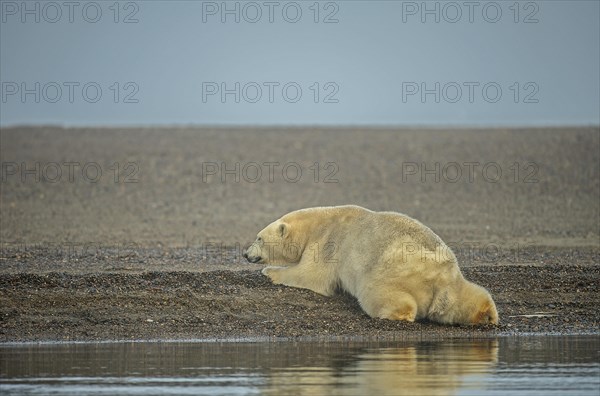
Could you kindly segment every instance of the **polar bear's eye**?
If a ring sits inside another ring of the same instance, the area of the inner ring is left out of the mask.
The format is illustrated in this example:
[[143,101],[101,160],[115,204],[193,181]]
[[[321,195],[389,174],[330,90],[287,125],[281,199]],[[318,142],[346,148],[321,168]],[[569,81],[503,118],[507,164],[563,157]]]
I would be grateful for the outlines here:
[[262,238],[260,237],[258,237],[257,240],[258,242],[262,242]]

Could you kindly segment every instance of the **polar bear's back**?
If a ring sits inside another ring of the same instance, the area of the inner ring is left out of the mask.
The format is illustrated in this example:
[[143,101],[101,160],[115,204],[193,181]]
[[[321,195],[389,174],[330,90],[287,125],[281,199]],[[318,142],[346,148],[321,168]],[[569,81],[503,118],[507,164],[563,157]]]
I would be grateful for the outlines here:
[[335,218],[338,223],[345,227],[356,228],[371,241],[382,239],[388,245],[392,240],[406,239],[407,236],[415,243],[429,250],[435,251],[439,247],[445,248],[446,246],[439,236],[428,227],[417,220],[401,213],[389,211],[377,212],[353,205],[341,206],[322,208],[328,212]]
[[325,239],[336,244],[342,252],[360,252],[363,258],[372,262],[391,249],[399,249],[402,244],[408,243],[412,244],[421,251],[430,251],[434,252],[440,249],[450,252],[450,261],[455,261],[453,254],[437,234],[422,223],[406,215],[396,212],[376,212],[356,205],[343,205],[345,206],[318,207],[299,210],[286,215],[284,219],[313,223],[310,227],[303,226],[304,229],[313,229],[313,237],[317,240]]
[[373,243],[377,248],[372,253],[368,263],[363,263],[370,267],[384,266],[390,269],[394,268],[393,272],[406,274],[407,270],[411,271],[417,268],[421,271],[427,268],[432,277],[439,271],[445,271],[449,269],[458,270],[458,264],[455,256],[451,249],[443,242],[441,238],[425,225],[414,219],[401,213],[391,212],[374,212],[368,221],[370,224],[366,227],[369,231],[364,240]]
[[407,236],[415,243],[429,250],[434,251],[440,247],[445,247],[444,243],[438,235],[434,233],[431,229],[420,222],[406,215],[395,212],[375,212],[375,222],[387,231],[392,239],[403,239]]

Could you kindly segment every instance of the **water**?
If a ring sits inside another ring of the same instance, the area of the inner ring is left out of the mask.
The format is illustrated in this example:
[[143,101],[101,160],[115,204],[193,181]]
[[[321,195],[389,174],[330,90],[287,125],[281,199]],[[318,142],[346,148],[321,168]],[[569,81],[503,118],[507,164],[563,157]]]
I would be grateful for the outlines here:
[[91,343],[0,345],[0,395],[118,395],[186,395],[507,395],[600,395],[600,338],[596,336],[544,337],[538,336],[475,341],[407,342],[333,342],[329,343],[289,342],[262,343],[176,342]]

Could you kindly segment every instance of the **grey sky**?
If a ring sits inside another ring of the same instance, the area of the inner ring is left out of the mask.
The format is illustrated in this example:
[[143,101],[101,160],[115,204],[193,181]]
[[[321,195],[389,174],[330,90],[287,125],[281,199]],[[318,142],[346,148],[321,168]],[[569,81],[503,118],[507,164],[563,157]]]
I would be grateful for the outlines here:
[[[0,77],[2,84],[1,125],[30,124],[97,125],[217,124],[432,125],[587,125],[600,123],[600,9],[598,1],[525,1],[469,2],[338,1],[332,2],[288,1],[227,2],[227,8],[240,11],[223,15],[223,2],[181,1],[120,1],[117,14],[114,1],[28,2],[1,0]],[[422,13],[424,4],[433,13]],[[231,91],[222,98],[222,87]]]

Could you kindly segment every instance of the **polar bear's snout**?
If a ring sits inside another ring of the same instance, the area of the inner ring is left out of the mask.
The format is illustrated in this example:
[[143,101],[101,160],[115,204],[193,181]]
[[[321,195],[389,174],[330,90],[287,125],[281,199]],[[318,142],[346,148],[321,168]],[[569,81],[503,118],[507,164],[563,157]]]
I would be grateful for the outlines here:
[[253,263],[257,263],[262,260],[262,257],[258,256],[250,256],[246,251],[243,255],[243,256],[248,262]]
[[262,257],[259,255],[252,254],[252,250],[256,250],[253,252],[257,254],[256,249],[253,249],[253,246],[250,246],[243,254],[243,256],[248,262],[253,263],[257,263],[261,261]]

